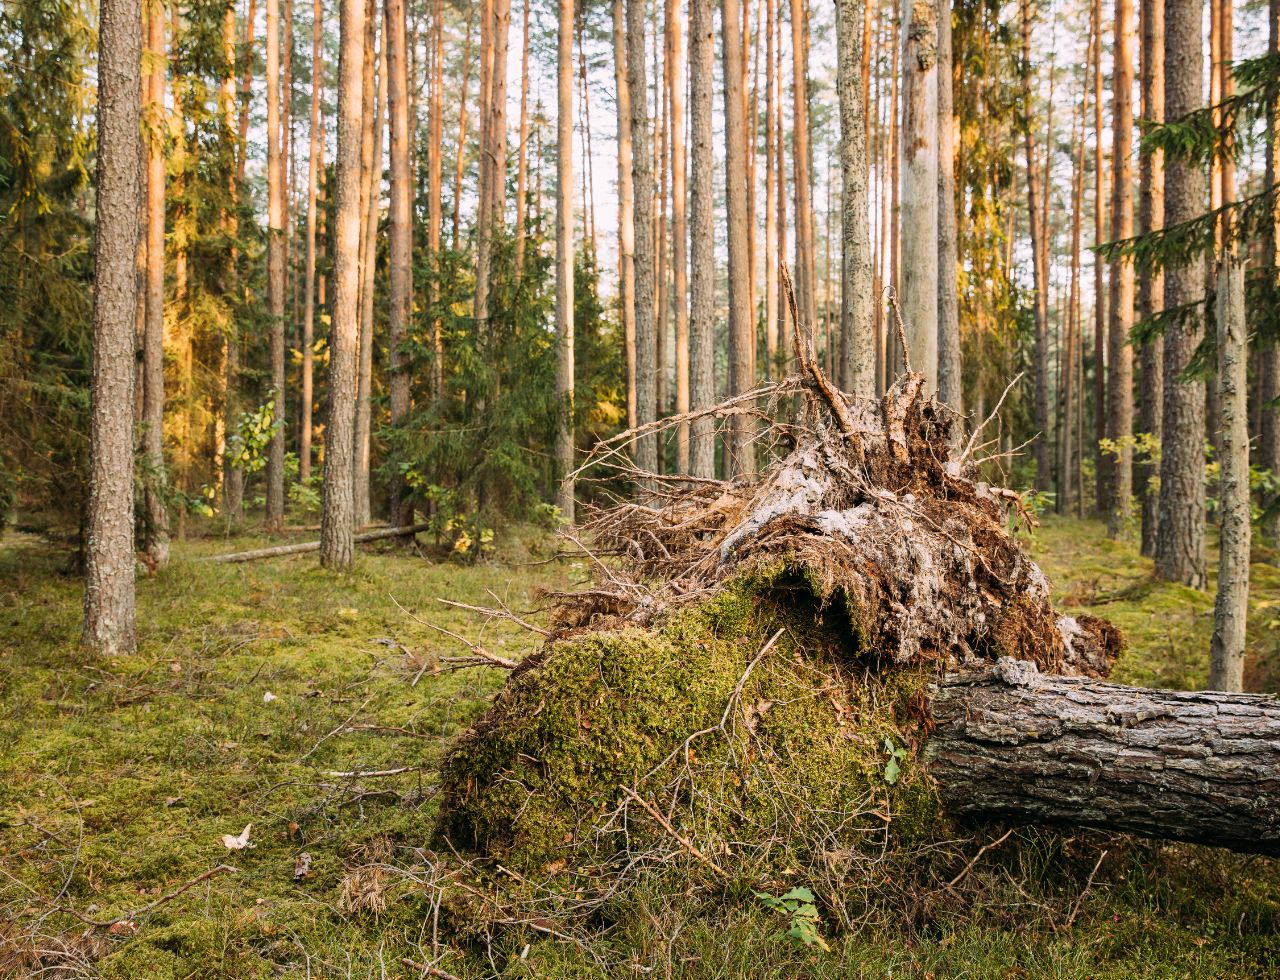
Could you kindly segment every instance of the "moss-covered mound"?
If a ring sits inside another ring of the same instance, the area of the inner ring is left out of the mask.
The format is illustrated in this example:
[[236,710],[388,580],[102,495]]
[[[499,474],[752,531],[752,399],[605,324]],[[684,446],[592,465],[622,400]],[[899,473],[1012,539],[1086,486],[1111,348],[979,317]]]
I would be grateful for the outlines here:
[[922,670],[898,670],[887,683],[865,649],[859,650],[846,613],[837,604],[824,608],[803,578],[780,563],[732,581],[706,602],[678,610],[660,628],[588,633],[556,641],[516,672],[488,712],[460,741],[445,762],[439,835],[455,849],[487,856],[521,873],[604,867],[649,857],[693,859],[727,875],[768,863],[816,860],[869,835],[880,844],[886,834],[919,837],[938,812],[927,778],[913,763],[925,674]]

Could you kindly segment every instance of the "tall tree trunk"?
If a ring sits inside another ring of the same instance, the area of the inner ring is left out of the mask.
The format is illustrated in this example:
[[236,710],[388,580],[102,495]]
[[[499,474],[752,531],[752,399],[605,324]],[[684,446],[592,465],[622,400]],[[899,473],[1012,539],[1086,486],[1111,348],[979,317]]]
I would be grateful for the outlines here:
[[[1187,316],[1166,327],[1164,352],[1163,433],[1156,568],[1159,577],[1203,589],[1206,583],[1204,528],[1205,520],[1204,440],[1205,436],[1204,381],[1185,378],[1183,373],[1202,336],[1202,313],[1196,306],[1203,298],[1205,281],[1203,256],[1165,266],[1164,309],[1191,307]],[[1165,31],[1166,120],[1178,120],[1203,105],[1202,0],[1167,0]],[[1171,158],[1166,161],[1165,192],[1166,196],[1165,225],[1170,226],[1193,219],[1204,212],[1204,172],[1199,164]]]
[[[777,265],[782,266],[786,262],[787,246],[787,184],[785,161],[785,145],[783,135],[783,32],[781,4],[779,0],[775,22],[776,27],[774,64],[776,105],[773,137],[774,141],[776,192]],[[789,311],[779,292],[776,330],[779,355],[778,371],[784,373],[783,365],[792,363],[791,345],[789,341]]]
[[777,200],[777,162],[773,147],[775,135],[775,113],[780,110],[780,93],[776,92],[776,64],[778,56],[775,43],[776,0],[765,0],[766,16],[765,154],[766,160],[765,195],[765,338],[767,359],[765,377],[771,380],[778,376],[778,319],[779,300]]
[[[1142,0],[1141,11],[1142,34],[1141,55],[1141,118],[1158,123],[1164,119],[1164,0]],[[1163,356],[1163,337],[1155,337],[1139,349],[1140,375],[1138,410],[1139,432],[1149,433],[1158,444],[1162,437]],[[1162,152],[1140,147],[1140,196],[1138,222],[1139,234],[1146,235],[1164,225],[1164,173]],[[1141,502],[1141,554],[1149,557],[1155,555],[1158,527],[1158,493],[1151,484],[1157,467],[1150,458],[1135,465],[1135,486]],[[1145,272],[1138,282],[1139,317],[1149,319],[1163,308],[1163,270]]]
[[573,75],[574,0],[559,0],[558,11],[557,102],[557,195],[556,218],[556,323],[558,354],[557,371],[558,420],[555,447],[558,470],[557,503],[562,518],[571,524],[575,521],[575,494],[572,473],[574,461],[574,302],[573,177]]
[[924,374],[926,395],[935,393],[937,385],[938,297],[938,129],[937,0],[905,0],[903,9],[902,64],[903,105],[900,139],[901,151],[901,307],[912,370]]
[[619,291],[626,363],[627,428],[635,427],[637,416],[636,383],[635,261],[635,204],[632,172],[631,95],[627,66],[626,32],[624,26],[624,0],[612,0],[613,36],[612,34],[616,87],[619,230]]
[[385,72],[382,63],[385,47],[379,40],[377,26],[377,0],[366,0],[366,37],[362,145],[362,241],[360,252],[359,352],[358,356],[354,459],[354,494],[356,527],[362,527],[370,523],[370,458],[372,367],[375,278],[377,259],[377,231],[382,174],[383,105]]
[[[668,414],[668,362],[667,349],[670,294],[668,289],[669,271],[669,232],[667,218],[668,185],[670,157],[668,152],[669,136],[669,53],[664,44],[662,68],[659,72],[656,40],[659,33],[655,26],[654,78],[655,94],[655,106],[661,111],[656,144],[655,164],[658,174],[655,207],[655,239],[656,263],[655,296],[656,317],[655,324],[655,399],[658,419]],[[664,441],[659,439],[657,450],[659,472],[665,471]],[[671,33],[664,29],[661,33],[666,41]]]
[[91,396],[89,490],[86,523],[84,620],[81,642],[93,653],[107,658],[132,654],[136,648],[133,474],[134,351],[138,285],[135,266],[139,236],[140,160],[142,150],[139,125],[141,89],[142,21],[139,0],[101,0],[98,27],[98,95]]
[[166,129],[165,106],[166,45],[164,8],[157,4],[151,7],[148,18],[148,45],[152,68],[149,84],[146,117],[148,138],[147,155],[146,232],[147,251],[142,383],[143,387],[142,452],[146,467],[144,475],[144,549],[154,567],[163,568],[169,561],[169,526],[164,496],[167,484],[164,454],[164,429],[165,392],[164,385],[165,196],[166,163],[164,150]]
[[[454,191],[452,219],[452,247],[457,251],[460,247],[460,219],[468,120],[467,107],[469,94],[474,13],[476,9],[476,3],[468,4],[463,55],[462,82],[459,97],[459,124],[455,158]],[[479,111],[483,115],[483,102]],[[488,29],[482,25],[482,31]]]
[[[1095,507],[1099,514],[1108,514],[1108,493],[1107,486],[1109,458],[1101,449],[1101,441],[1106,431],[1106,289],[1105,268],[1101,253],[1094,252],[1094,316],[1093,349],[1094,354],[1093,405],[1094,424],[1093,447],[1095,466]],[[1093,68],[1094,108],[1094,161],[1095,193],[1094,198],[1095,246],[1108,240],[1105,229],[1105,173],[1104,168],[1101,54],[1102,42],[1101,0],[1093,0],[1091,11],[1092,30],[1096,39]]]
[[[634,199],[634,274],[635,286],[634,309],[636,360],[636,424],[642,426],[657,419],[656,386],[655,288],[654,189],[647,98],[646,5],[644,0],[626,0],[626,62],[628,87],[630,95],[630,132],[632,144],[632,179]],[[657,471],[657,442],[655,434],[647,434],[636,438],[636,462],[639,469],[648,472]]]
[[[735,395],[749,390],[754,382],[752,367],[752,298],[750,292],[747,185],[740,0],[721,0],[724,91],[726,189],[728,240],[729,342],[729,393]],[[732,416],[727,454],[733,475],[755,473],[754,419],[750,415]],[[812,250],[798,255],[798,262],[808,262],[809,311],[804,320],[805,330],[813,327],[813,283]],[[797,61],[797,106],[803,104],[803,66]],[[793,29],[793,40],[800,51],[802,44],[802,26]],[[804,196],[797,189],[797,204],[808,201],[807,178]],[[793,18],[796,5],[802,5],[802,0],[793,0]],[[802,155],[797,142],[797,161]]]
[[333,241],[334,287],[330,348],[328,417],[325,435],[326,453],[322,499],[320,560],[323,566],[348,571],[354,564],[354,430],[359,332],[359,254],[362,219],[360,204],[362,83],[365,24],[365,0],[341,0],[339,62],[337,151],[334,176],[335,198]]
[[[435,0],[434,8],[432,73],[433,79],[430,102],[428,170],[428,249],[432,272],[430,298],[433,311],[437,305],[440,295],[442,211],[443,93],[443,51],[444,9],[443,0]],[[443,370],[444,362],[442,320],[438,314],[433,314],[431,339],[433,356],[431,374],[431,395],[438,403],[444,396]],[[466,102],[464,90],[461,101]]]
[[[713,180],[714,158],[712,113],[714,76],[714,32],[712,0],[689,0],[690,26],[691,217],[690,240],[691,249],[690,364],[690,406],[692,410],[708,409],[715,401],[714,357],[715,297],[714,241],[714,195]],[[711,478],[715,476],[715,430],[711,417],[702,417],[690,422],[690,472],[694,477]]]
[[807,46],[808,22],[804,0],[790,0],[790,15],[793,61],[793,109],[792,128],[794,183],[796,295],[801,330],[816,331],[816,259],[814,251],[811,166],[812,160],[809,142],[809,110],[806,50]]
[[268,190],[267,295],[270,324],[270,364],[274,430],[268,447],[266,509],[265,523],[268,531],[280,532],[284,525],[285,383],[285,332],[284,328],[285,276],[284,179],[282,145],[280,22],[280,0],[266,0],[266,57],[267,115],[266,132],[268,148],[267,179]]
[[[522,38],[522,66],[517,178],[515,209],[515,269],[517,277],[522,276],[526,239],[526,234],[527,152],[529,133],[528,102],[529,84],[530,18],[530,0],[524,0]],[[572,127],[570,119],[570,132]]]
[[[384,30],[385,70],[390,134],[389,259],[389,302],[388,327],[390,424],[394,427],[405,424],[410,410],[410,382],[403,348],[411,324],[413,271],[413,218],[412,207],[413,179],[410,156],[413,133],[408,103],[408,56],[405,0],[386,0]],[[404,498],[403,482],[394,468],[389,483],[389,524],[396,527],[412,524],[413,509]]]
[[939,399],[958,413],[963,413],[963,390],[961,368],[961,346],[958,303],[958,256],[954,150],[956,123],[953,102],[952,15],[950,0],[939,0],[938,43],[938,261],[939,269],[938,292],[938,357]]
[[865,397],[874,397],[875,359],[872,317],[872,289],[865,125],[866,116],[860,91],[865,0],[840,0],[837,10],[838,77],[840,111],[840,155],[842,182],[841,215],[841,361],[838,380],[844,389]]
[[[487,349],[489,333],[488,322],[490,305],[493,239],[501,225],[504,208],[506,161],[506,125],[507,61],[511,0],[491,0],[492,18],[488,28],[490,73],[487,86],[482,83],[484,97],[481,101],[483,115],[482,144],[480,167],[481,191],[477,222],[476,285],[474,312],[478,336],[482,349]],[[482,24],[482,42],[486,35]]]
[[[1280,473],[1280,337],[1272,336],[1262,346],[1258,396],[1263,404],[1259,428],[1259,464],[1273,473]],[[1269,286],[1267,296],[1273,308],[1280,297],[1280,195],[1272,198],[1269,218],[1265,227],[1265,253],[1263,262]],[[1266,186],[1273,187],[1280,176],[1280,91],[1276,91],[1267,105]],[[1262,533],[1275,545],[1280,545],[1280,489],[1262,500],[1270,513],[1263,520]],[[1280,50],[1280,0],[1270,0],[1268,7],[1268,53],[1274,58]]]
[[[683,25],[678,0],[667,0],[670,12],[668,20],[670,65],[669,69],[672,149],[672,239],[673,245],[675,336],[675,412],[682,415],[690,410],[689,311],[688,255],[689,233],[687,215],[687,158],[685,134],[686,116],[685,94],[686,76]],[[676,451],[676,470],[682,474],[690,472],[690,439],[688,423],[683,423],[677,428]]]
[[1045,244],[1047,230],[1043,225],[1042,196],[1039,165],[1037,161],[1032,86],[1031,37],[1031,13],[1029,0],[1020,0],[1022,103],[1028,213],[1032,254],[1035,330],[1033,356],[1033,428],[1037,431],[1032,451],[1036,464],[1035,486],[1043,491],[1051,486],[1049,457],[1050,429],[1048,414],[1048,288]]
[[[1108,532],[1113,539],[1125,533],[1129,523],[1133,490],[1133,350],[1129,343],[1129,334],[1133,324],[1135,276],[1132,260],[1119,258],[1112,262],[1110,286],[1108,401],[1108,435],[1116,447],[1110,469]],[[1134,227],[1132,150],[1133,146],[1133,0],[1116,0],[1115,41],[1113,51],[1113,137],[1112,236],[1116,239],[1132,238]]]
[[[218,108],[223,128],[220,137],[230,150],[234,161],[236,122],[235,110],[236,88],[235,62],[236,52],[236,7],[229,3],[223,11],[223,32],[222,36],[223,74],[219,87]],[[235,343],[232,325],[223,338],[220,390],[222,405],[213,407],[214,443],[215,450],[214,479],[221,479],[224,507],[226,512],[226,475],[230,467],[227,440],[234,396],[233,380],[228,369],[228,356]],[[237,275],[238,251],[235,242],[239,230],[235,204],[238,191],[234,165],[226,169],[227,204],[222,209],[220,219],[221,228],[230,244],[223,289],[224,294],[229,297],[235,294]]]
[[316,246],[319,175],[322,164],[322,151],[320,123],[324,67],[323,5],[320,0],[313,0],[312,90],[311,94],[308,169],[306,241],[299,446],[299,479],[304,484],[310,479],[312,462],[315,293],[316,285]]
[[[1058,442],[1058,485],[1054,508],[1058,514],[1070,514],[1073,499],[1080,489],[1075,479],[1073,464],[1074,419],[1076,410],[1079,336],[1081,301],[1081,243],[1086,120],[1089,109],[1089,82],[1086,76],[1082,88],[1082,102],[1073,158],[1071,240],[1071,264],[1067,321],[1066,356],[1062,384],[1062,422]],[[1090,63],[1095,39],[1090,32],[1086,65]]]

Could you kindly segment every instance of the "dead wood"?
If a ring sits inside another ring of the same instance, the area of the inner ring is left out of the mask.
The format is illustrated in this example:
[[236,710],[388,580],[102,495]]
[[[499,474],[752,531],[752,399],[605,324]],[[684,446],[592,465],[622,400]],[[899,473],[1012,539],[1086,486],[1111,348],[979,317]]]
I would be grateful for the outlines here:
[[[311,541],[206,557],[202,560],[212,563],[237,563],[318,551],[320,546],[320,541]],[[396,537],[408,537],[428,530],[430,526],[427,522],[401,527],[388,527],[356,534],[353,539],[357,543],[362,543]]]

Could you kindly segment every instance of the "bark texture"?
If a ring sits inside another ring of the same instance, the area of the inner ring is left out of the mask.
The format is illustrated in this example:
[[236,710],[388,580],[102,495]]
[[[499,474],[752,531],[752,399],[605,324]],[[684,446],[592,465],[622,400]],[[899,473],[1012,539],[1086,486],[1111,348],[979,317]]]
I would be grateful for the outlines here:
[[269,532],[282,530],[284,521],[285,387],[284,299],[285,281],[285,202],[282,117],[280,82],[281,55],[280,48],[280,0],[266,0],[266,61],[268,228],[267,253],[267,296],[270,321],[270,364],[274,430],[269,446],[266,471],[267,483],[265,524]]
[[[647,100],[646,3],[642,0],[626,0],[626,50],[627,86],[631,95],[629,119],[632,150],[631,172],[634,201],[634,298],[636,425],[643,425],[657,419],[657,381],[655,303],[655,266],[653,157]],[[636,461],[638,468],[647,472],[656,472],[658,467],[657,438],[651,433],[636,438]]]
[[1041,186],[1036,137],[1033,128],[1031,40],[1031,10],[1029,0],[1021,0],[1020,22],[1022,59],[1022,104],[1028,219],[1032,254],[1035,330],[1033,352],[1034,379],[1033,422],[1037,435],[1032,447],[1036,466],[1035,486],[1042,491],[1050,486],[1049,450],[1050,436],[1048,405],[1048,293],[1043,202],[1044,190]]
[[140,159],[141,11],[139,0],[103,0],[100,9],[98,43],[98,130],[96,172],[96,222],[94,246],[93,339],[91,392],[89,492],[86,523],[84,621],[81,641],[95,654],[108,657],[131,654],[136,646],[133,484],[134,355],[137,300],[136,258],[139,238]]
[[963,413],[963,394],[958,296],[958,235],[956,210],[955,155],[956,123],[953,104],[952,16],[950,0],[942,0],[940,7],[938,30],[939,65],[938,74],[938,394],[940,400],[958,413]]
[[[410,380],[401,348],[411,325],[413,272],[413,216],[412,211],[413,175],[410,156],[413,132],[410,126],[408,80],[408,54],[405,0],[386,0],[384,33],[386,80],[390,137],[389,260],[389,305],[388,326],[390,423],[394,426],[403,424],[408,417],[410,405]],[[389,523],[394,527],[410,523],[413,509],[404,500],[403,483],[394,467],[389,488]],[[438,162],[438,149],[433,148],[433,154]]]
[[839,372],[841,387],[863,397],[875,395],[875,358],[872,315],[873,305],[868,201],[865,111],[861,92],[862,34],[865,0],[841,0],[837,8],[838,82],[840,109],[840,157],[842,176],[842,270],[841,313],[842,361]]
[[301,392],[299,434],[299,479],[303,484],[309,480],[311,473],[313,411],[315,293],[316,289],[316,247],[319,174],[323,164],[320,124],[324,69],[324,26],[322,0],[313,0],[312,77],[311,92],[304,287]]
[[[713,181],[714,158],[712,117],[714,73],[714,33],[712,0],[690,0],[690,40],[691,212],[690,405],[693,410],[709,409],[715,400],[714,361],[715,276],[714,263],[715,205]],[[715,477],[715,435],[713,418],[704,415],[690,423],[690,474],[702,478]]]
[[[1187,315],[1165,329],[1163,359],[1163,426],[1156,570],[1162,578],[1202,589],[1206,585],[1204,444],[1205,436],[1204,381],[1184,378],[1183,373],[1202,337],[1202,312],[1196,305],[1204,298],[1205,266],[1202,255],[1182,263],[1169,265],[1165,271],[1164,308],[1189,307]],[[1202,0],[1169,0],[1165,7],[1165,34],[1166,120],[1179,119],[1203,105]],[[1173,158],[1166,161],[1165,195],[1165,226],[1172,226],[1195,218],[1204,212],[1205,182],[1202,166]]]
[[631,98],[627,67],[626,33],[624,23],[624,0],[613,0],[613,48],[615,67],[618,172],[619,244],[619,291],[626,363],[627,414],[628,428],[635,428],[637,415],[636,386],[635,259],[635,211],[632,169]]
[[[675,410],[678,415],[689,412],[690,404],[689,316],[689,290],[688,273],[689,253],[686,129],[686,65],[683,26],[678,5],[673,3],[669,19],[669,88],[671,131],[673,304],[675,325]],[[688,424],[681,424],[676,432],[676,468],[679,473],[690,473],[690,437]]]
[[572,524],[575,518],[575,494],[572,474],[574,457],[574,259],[573,218],[573,56],[574,0],[559,0],[558,7],[556,268],[555,307],[558,354],[556,383],[559,408],[555,446],[558,474],[557,503],[562,518]]
[[1045,675],[1026,662],[1002,659],[994,670],[947,676],[937,687],[930,706],[935,729],[928,746],[929,767],[947,810],[961,817],[1006,817],[1022,821],[1096,827],[1163,839],[1175,839],[1258,853],[1280,854],[1280,701],[1270,696],[1137,689],[1086,678]]
[[[1157,122],[1164,120],[1164,0],[1142,0],[1141,13],[1142,34],[1141,55],[1141,118]],[[1163,337],[1157,337],[1142,346],[1139,352],[1138,431],[1151,434],[1157,441],[1162,438],[1163,361]],[[1140,148],[1140,196],[1138,212],[1138,230],[1143,236],[1164,225],[1164,173],[1162,152]],[[1155,555],[1158,527],[1158,491],[1151,485],[1157,469],[1154,463],[1145,459],[1135,464],[1135,490],[1141,502],[1141,554],[1149,557]],[[1138,288],[1138,310],[1140,318],[1147,319],[1163,308],[1163,270],[1147,272],[1140,278]]]

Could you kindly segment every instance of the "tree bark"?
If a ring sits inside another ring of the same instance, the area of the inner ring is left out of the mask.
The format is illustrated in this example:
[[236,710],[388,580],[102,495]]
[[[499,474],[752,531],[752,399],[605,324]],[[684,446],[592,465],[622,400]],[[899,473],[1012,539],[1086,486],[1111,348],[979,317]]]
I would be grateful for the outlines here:
[[[1258,395],[1263,404],[1259,428],[1259,464],[1273,473],[1280,473],[1280,337],[1271,337],[1262,348]],[[1264,266],[1269,289],[1267,294],[1273,306],[1280,296],[1280,195],[1272,198],[1264,236],[1265,246]],[[1280,124],[1280,91],[1276,91],[1267,106],[1265,186],[1272,187],[1280,176],[1280,135],[1276,132]],[[1262,534],[1275,545],[1280,545],[1280,489],[1263,499],[1271,514],[1263,519]],[[1274,57],[1280,50],[1280,0],[1270,0],[1268,7],[1268,53]]]
[[[1141,9],[1141,118],[1160,123],[1164,118],[1164,0],[1142,0]],[[1161,412],[1163,393],[1163,337],[1156,337],[1141,347],[1139,353],[1140,384],[1138,388],[1138,430],[1150,434],[1158,444],[1163,432]],[[1164,225],[1164,173],[1162,152],[1140,148],[1140,195],[1138,219],[1138,234],[1145,235]],[[1141,502],[1141,553],[1149,558],[1155,554],[1158,528],[1158,493],[1152,485],[1157,466],[1149,458],[1135,465],[1135,487]],[[1138,310],[1140,318],[1149,319],[1163,308],[1163,270],[1151,270],[1141,276],[1138,286]]]
[[[754,383],[752,347],[754,338],[749,262],[747,183],[740,0],[721,0],[724,97],[726,189],[728,241],[729,343],[729,394],[736,395],[749,390]],[[755,420],[749,415],[739,415],[730,420],[727,454],[732,475],[755,473]],[[812,250],[804,253],[797,247],[797,263],[806,263],[809,269],[810,299],[812,304]],[[804,307],[800,312],[804,330],[813,328],[811,305],[807,316]],[[798,107],[803,96],[803,65],[798,61]],[[797,189],[797,205],[807,205],[807,177],[804,197]],[[793,42],[803,42],[801,27],[794,27]],[[799,140],[801,128],[799,123],[795,131]],[[802,269],[796,275],[805,276]]]
[[1022,102],[1028,216],[1032,254],[1035,329],[1033,349],[1033,428],[1037,431],[1032,451],[1036,464],[1035,486],[1043,491],[1051,486],[1049,443],[1050,433],[1048,411],[1048,286],[1044,247],[1047,230],[1043,224],[1042,195],[1045,190],[1040,184],[1040,170],[1036,153],[1037,141],[1034,133],[1031,52],[1031,12],[1029,0],[1020,0]]
[[925,375],[927,395],[935,393],[937,386],[938,294],[938,235],[937,0],[903,0],[902,74],[903,94],[901,134],[901,225],[900,302],[912,370]]
[[86,528],[83,644],[96,655],[112,657],[132,654],[136,646],[133,481],[134,357],[138,283],[135,268],[139,237],[138,204],[141,192],[140,165],[142,149],[139,125],[141,86],[142,20],[139,0],[102,0],[99,19],[97,147],[89,486]]
[[[626,48],[627,86],[630,96],[630,135],[632,146],[631,174],[634,199],[634,284],[636,424],[642,426],[657,419],[656,382],[654,201],[653,160],[647,101],[646,3],[642,0],[626,0]],[[636,438],[636,465],[642,471],[657,472],[657,436],[651,433]]]
[[[473,29],[473,19],[476,8],[474,4],[468,4],[462,65],[462,81],[459,95],[458,134],[455,157],[454,188],[452,219],[452,247],[457,251],[460,247],[460,218],[468,118],[467,107],[469,94]],[[483,115],[483,104],[479,110]]]
[[314,343],[317,213],[319,178],[321,163],[320,121],[324,66],[323,6],[320,0],[313,0],[312,90],[311,94],[308,166],[307,211],[302,353],[302,366],[299,444],[299,480],[305,484],[311,476],[314,361]]
[[377,234],[382,174],[383,121],[385,96],[385,38],[379,38],[377,0],[368,0],[366,7],[366,38],[362,135],[362,240],[360,251],[359,343],[355,429],[354,491],[356,527],[370,523],[370,468],[372,365],[377,255]]
[[781,93],[777,91],[777,53],[775,21],[777,0],[765,0],[766,35],[765,140],[766,173],[765,178],[765,308],[764,317],[766,364],[765,377],[771,381],[779,376],[778,314],[779,310],[778,237],[777,209],[778,193],[777,157],[774,151],[775,124],[776,113],[780,111]]
[[[793,77],[792,81],[793,107],[792,128],[795,223],[795,268],[796,296],[801,330],[817,332],[816,261],[813,232],[813,213],[811,199],[811,154],[809,142],[809,113],[807,45],[809,28],[804,0],[790,0]],[[728,54],[726,50],[726,73]]]
[[274,429],[269,445],[266,471],[267,483],[265,524],[268,531],[275,532],[282,530],[284,521],[285,383],[284,304],[285,275],[284,178],[282,146],[280,71],[281,67],[280,36],[280,0],[266,0],[266,62],[268,226],[267,253],[268,264],[267,297],[270,322],[270,363]]
[[[1107,483],[1109,459],[1101,450],[1101,441],[1106,431],[1106,319],[1107,313],[1105,267],[1101,254],[1094,252],[1094,344],[1093,410],[1094,420],[1093,449],[1095,464],[1095,507],[1099,514],[1107,513]],[[1105,175],[1102,137],[1103,131],[1101,54],[1102,40],[1101,0],[1094,0],[1091,10],[1091,24],[1095,39],[1093,70],[1094,115],[1094,171],[1095,183],[1094,203],[1095,245],[1108,241],[1105,228]]]
[[522,65],[515,216],[515,248],[514,265],[517,278],[523,273],[526,238],[526,199],[527,193],[529,122],[528,111],[530,35],[530,0],[525,0],[523,12],[522,39]]
[[[409,331],[412,307],[413,251],[413,220],[412,207],[413,177],[410,160],[412,133],[408,102],[408,57],[405,0],[386,0],[384,30],[385,66],[390,136],[389,258],[389,293],[388,334],[389,368],[389,411],[391,426],[401,426],[408,417],[410,405],[409,377],[402,348]],[[404,501],[403,482],[394,468],[389,483],[389,523],[394,527],[410,523],[413,509]]]
[[[1189,308],[1186,316],[1166,327],[1164,343],[1163,429],[1156,570],[1159,577],[1201,589],[1206,585],[1204,441],[1205,437],[1204,381],[1184,378],[1183,373],[1201,339],[1204,319],[1198,305],[1204,298],[1205,264],[1200,254],[1184,262],[1165,266],[1164,309]],[[1202,30],[1203,0],[1169,0],[1166,4],[1165,44],[1166,120],[1175,121],[1203,106],[1203,69]],[[1205,180],[1201,164],[1171,158],[1165,162],[1166,228],[1195,218],[1204,212]]]
[[634,199],[632,176],[631,94],[628,79],[626,42],[624,22],[624,0],[613,0],[612,8],[616,95],[619,223],[619,298],[623,328],[626,366],[627,428],[636,426],[636,365]]
[[[311,552],[321,550],[322,541],[312,541],[284,545],[208,557],[202,560],[212,563],[239,563],[274,557],[278,557]],[[409,537],[431,529],[430,521],[417,524],[394,527],[383,528],[352,535],[353,543],[363,543],[395,537]]]
[[[1132,260],[1121,257],[1111,263],[1110,294],[1108,398],[1108,436],[1115,444],[1109,469],[1108,532],[1113,539],[1122,536],[1128,527],[1133,493],[1133,350],[1129,342],[1129,334],[1133,324],[1135,272]],[[1132,238],[1134,228],[1132,147],[1133,143],[1133,0],[1116,0],[1112,114],[1113,132],[1112,237],[1118,240]]]
[[842,247],[841,328],[841,358],[839,381],[844,389],[865,397],[874,397],[875,359],[872,317],[873,302],[868,201],[865,109],[861,92],[861,73],[865,0],[841,0],[837,8],[838,80],[840,111],[840,155],[842,179],[841,217]]
[[169,527],[164,495],[167,483],[164,453],[164,337],[166,169],[165,148],[166,126],[165,108],[166,54],[165,17],[163,7],[156,5],[148,13],[148,48],[153,61],[148,87],[148,103],[146,107],[147,155],[146,232],[146,273],[142,384],[142,454],[146,464],[144,476],[144,519],[143,547],[153,565],[162,569],[169,561]]
[[945,807],[955,816],[1096,827],[1162,839],[1175,839],[1257,853],[1280,855],[1280,701],[1270,696],[1138,689],[1085,678],[1039,674],[1030,663],[1003,659],[994,670],[946,676],[932,695],[931,712],[935,728],[924,754]]
[[939,43],[938,98],[938,356],[939,398],[957,413],[963,413],[963,389],[961,367],[961,346],[958,303],[958,257],[954,147],[956,123],[953,102],[952,16],[950,0],[940,0],[938,31]]
[[557,501],[561,518],[571,524],[575,521],[575,492],[572,474],[574,459],[574,273],[573,204],[573,75],[574,0],[558,0],[557,103],[557,169],[555,309],[558,356],[556,381],[558,401],[558,414],[555,449],[558,470]]
[[330,348],[329,402],[321,520],[320,559],[322,566],[349,571],[354,561],[354,428],[357,375],[359,264],[361,163],[360,159],[365,0],[340,0],[340,28],[337,153],[335,162],[334,286]]
[[[428,161],[428,254],[431,272],[430,300],[433,311],[438,303],[440,291],[440,263],[442,215],[443,89],[443,49],[444,9],[443,0],[435,0],[433,18],[432,86],[430,96],[429,146]],[[439,315],[433,315],[431,332],[432,358],[430,396],[438,402],[443,398],[443,324]]]
[[[669,72],[671,124],[673,296],[675,328],[675,410],[678,415],[690,411],[690,395],[688,245],[689,241],[688,217],[687,156],[685,133],[686,117],[686,64],[682,18],[678,8],[678,0],[667,0],[672,12],[668,19],[670,68]],[[679,473],[690,473],[690,438],[688,422],[678,426],[676,437],[676,468]]]
[[[690,238],[691,249],[690,370],[690,405],[693,410],[710,408],[715,402],[714,357],[715,281],[714,256],[714,195],[713,180],[714,158],[712,117],[714,73],[714,33],[712,0],[690,0],[690,22],[691,221]],[[692,420],[690,427],[690,473],[695,477],[710,478],[715,477],[715,433],[712,418],[705,417]]]

